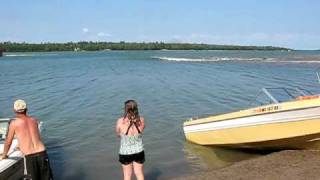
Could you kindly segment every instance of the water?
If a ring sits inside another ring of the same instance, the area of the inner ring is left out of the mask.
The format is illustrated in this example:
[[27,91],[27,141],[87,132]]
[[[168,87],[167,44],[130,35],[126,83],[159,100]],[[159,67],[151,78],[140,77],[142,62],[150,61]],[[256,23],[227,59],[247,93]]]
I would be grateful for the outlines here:
[[144,140],[146,152],[145,172],[147,179],[163,179],[195,172],[206,169],[222,167],[236,161],[253,157],[258,155],[247,152],[217,148],[203,147],[186,142],[182,130],[183,121],[192,117],[226,112],[247,107],[250,101],[262,87],[300,87],[317,92],[319,88],[315,74],[316,69],[320,67],[320,52],[314,51],[271,52],[257,51],[108,51],[104,52],[89,52],[17,53],[8,53],[0,59],[0,117],[13,117],[12,106],[13,101],[19,98],[25,99],[29,105],[29,113],[44,122],[43,138],[47,146],[55,177],[59,179],[120,179],[122,175],[121,168],[117,156],[119,141],[114,133],[114,126],[117,118],[122,115],[124,101],[128,99],[134,99],[138,101],[141,114],[146,118],[146,129],[144,133]]

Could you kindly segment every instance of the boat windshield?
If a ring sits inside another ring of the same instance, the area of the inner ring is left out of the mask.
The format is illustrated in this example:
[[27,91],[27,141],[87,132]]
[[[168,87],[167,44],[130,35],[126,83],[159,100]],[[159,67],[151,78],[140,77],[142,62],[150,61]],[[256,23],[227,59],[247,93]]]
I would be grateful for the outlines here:
[[10,119],[0,119],[0,142],[5,140],[5,138],[7,133],[8,127],[8,123]]
[[301,96],[308,96],[313,94],[309,91],[303,89],[297,88],[262,88],[262,90],[258,95],[254,101],[250,103],[251,107],[253,105],[258,106],[276,103],[279,103],[293,100]]

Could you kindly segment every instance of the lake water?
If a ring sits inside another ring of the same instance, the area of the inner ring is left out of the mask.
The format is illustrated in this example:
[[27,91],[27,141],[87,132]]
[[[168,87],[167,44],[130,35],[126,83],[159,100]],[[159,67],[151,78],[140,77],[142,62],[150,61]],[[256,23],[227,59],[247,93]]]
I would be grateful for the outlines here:
[[182,123],[187,119],[197,116],[202,116],[230,111],[248,107],[250,101],[262,87],[301,87],[316,92],[320,89],[315,73],[320,66],[320,51],[293,51],[289,52],[273,51],[106,51],[104,52],[62,52],[40,53],[6,53],[4,57],[0,58],[0,117],[13,117],[12,106],[13,101],[19,98],[26,100],[29,105],[29,113],[44,122],[43,139],[47,147],[55,177],[59,179],[96,179],[121,179],[122,173],[118,158],[119,139],[114,135],[114,127],[117,118],[123,114],[123,102],[128,99],[134,99],[138,101],[141,115],[146,118],[146,128],[144,134],[144,140],[146,155],[145,171],[146,179],[164,179],[208,169],[222,167],[230,163],[259,155],[253,153],[217,148],[203,147],[186,142],[182,129]]

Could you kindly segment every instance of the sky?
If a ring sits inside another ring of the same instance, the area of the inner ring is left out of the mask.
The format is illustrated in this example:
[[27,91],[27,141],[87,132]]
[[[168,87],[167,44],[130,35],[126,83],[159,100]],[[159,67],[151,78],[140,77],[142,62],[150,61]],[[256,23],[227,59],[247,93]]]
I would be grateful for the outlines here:
[[120,41],[133,42],[150,42],[159,41],[169,43],[173,42],[239,45],[279,46],[297,49],[320,49],[320,1],[315,0],[219,0],[93,0],[3,0],[0,4],[0,43],[5,41],[34,43],[49,42],[92,41],[99,41],[116,42]]

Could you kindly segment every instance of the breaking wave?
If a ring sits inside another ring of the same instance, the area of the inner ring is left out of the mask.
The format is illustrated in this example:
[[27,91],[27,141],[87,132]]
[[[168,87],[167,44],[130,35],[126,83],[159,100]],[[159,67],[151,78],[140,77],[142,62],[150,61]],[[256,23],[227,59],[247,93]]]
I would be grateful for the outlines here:
[[31,56],[35,56],[32,54],[6,54],[3,56],[10,57],[20,57]]
[[320,63],[320,61],[316,60],[275,60],[271,61],[265,61],[268,62],[273,63],[271,62],[278,63],[298,63],[296,64],[309,63],[311,64],[316,63]]
[[273,58],[248,58],[230,57],[218,57],[194,58],[186,58],[168,57],[151,57],[154,59],[164,60],[169,61],[186,62],[211,62],[228,61],[260,61],[273,60]]
[[41,56],[55,56],[59,54],[54,53],[24,53],[26,54],[20,53],[15,53],[13,54],[5,54],[2,56],[9,57],[26,57]]
[[257,57],[253,58],[227,57],[216,57],[196,58],[188,58],[168,57],[158,57],[156,56],[151,58],[156,59],[167,61],[184,62],[215,62],[234,61],[261,62],[280,63],[298,63],[296,64],[303,63],[320,63],[320,59],[316,58],[315,59],[305,58],[267,58],[261,57],[263,58]]

